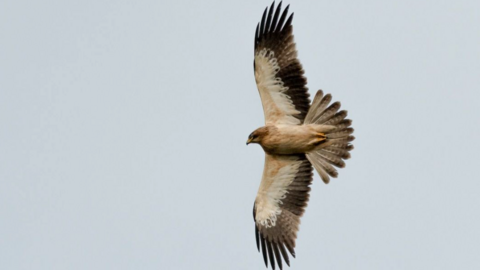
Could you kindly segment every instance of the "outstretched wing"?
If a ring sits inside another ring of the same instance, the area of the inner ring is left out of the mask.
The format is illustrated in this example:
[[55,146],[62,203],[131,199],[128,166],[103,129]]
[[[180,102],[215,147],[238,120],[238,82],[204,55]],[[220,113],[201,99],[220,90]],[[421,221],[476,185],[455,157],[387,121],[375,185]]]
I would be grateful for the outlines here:
[[292,32],[292,26],[293,12],[285,22],[289,7],[288,5],[281,15],[281,2],[274,12],[274,2],[269,9],[265,9],[261,23],[258,24],[255,35],[255,46],[254,69],[256,82],[261,98],[264,111],[266,124],[291,124],[295,125],[302,124],[309,108],[310,101],[302,66],[297,58],[297,53]]
[[275,156],[266,154],[264,170],[262,180],[255,201],[253,212],[255,224],[256,243],[259,251],[261,247],[265,263],[268,268],[268,261],[275,270],[275,259],[280,269],[282,269],[282,258],[289,266],[289,259],[286,249],[290,252],[293,257],[295,257],[294,249],[297,231],[299,230],[300,218],[303,214],[309,198],[310,185],[312,181],[312,166],[304,155],[300,155],[288,156],[282,155]]

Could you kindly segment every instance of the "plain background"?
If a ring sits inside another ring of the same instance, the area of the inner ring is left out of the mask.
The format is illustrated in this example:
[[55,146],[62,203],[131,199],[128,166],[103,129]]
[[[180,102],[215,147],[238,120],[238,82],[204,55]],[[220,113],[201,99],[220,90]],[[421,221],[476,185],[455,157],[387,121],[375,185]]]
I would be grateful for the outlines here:
[[[263,113],[252,73],[254,29],[269,1],[1,1],[0,7],[0,269],[264,269],[263,259],[256,249],[252,207],[263,169],[264,152],[256,145],[244,146],[249,133],[263,124]],[[295,36],[311,95],[320,88],[333,94],[354,121],[355,149],[338,179],[325,186],[315,174],[309,206],[302,220],[292,269],[480,269],[480,183],[479,170],[480,130],[480,1],[298,1],[290,0]]]

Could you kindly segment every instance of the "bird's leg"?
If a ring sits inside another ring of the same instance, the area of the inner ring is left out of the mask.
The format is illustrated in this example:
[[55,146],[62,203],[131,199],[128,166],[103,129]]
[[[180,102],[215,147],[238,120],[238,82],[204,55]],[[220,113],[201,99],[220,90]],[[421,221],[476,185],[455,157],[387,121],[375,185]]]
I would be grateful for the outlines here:
[[327,136],[323,133],[316,133],[315,140],[314,138],[314,142],[313,144],[317,146],[321,144],[323,142],[327,140]]

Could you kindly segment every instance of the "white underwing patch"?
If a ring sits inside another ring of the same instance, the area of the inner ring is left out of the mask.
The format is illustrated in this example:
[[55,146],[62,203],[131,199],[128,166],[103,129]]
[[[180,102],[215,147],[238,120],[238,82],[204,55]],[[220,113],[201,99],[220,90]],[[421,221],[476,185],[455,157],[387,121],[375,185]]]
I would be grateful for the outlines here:
[[276,225],[277,218],[282,212],[281,206],[282,200],[286,198],[287,190],[288,186],[293,182],[302,162],[303,161],[293,160],[288,162],[288,164],[279,169],[277,173],[273,175],[267,171],[264,175],[269,179],[264,179],[265,183],[270,183],[270,185],[257,195],[256,206],[256,222],[267,228],[272,227]]
[[266,118],[266,122],[274,122],[277,124],[294,124],[296,125],[301,123],[299,119],[295,118],[293,115],[301,114],[295,107],[290,97],[285,94],[288,89],[277,75],[280,69],[276,58],[273,51],[265,48],[255,53],[255,76],[262,101]]

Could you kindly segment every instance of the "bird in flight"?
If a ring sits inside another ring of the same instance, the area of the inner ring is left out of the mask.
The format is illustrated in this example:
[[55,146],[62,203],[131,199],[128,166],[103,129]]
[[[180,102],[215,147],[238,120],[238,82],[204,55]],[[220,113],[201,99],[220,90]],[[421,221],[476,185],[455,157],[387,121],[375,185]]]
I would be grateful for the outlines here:
[[332,98],[330,94],[324,94],[320,89],[316,94],[311,104],[302,66],[298,59],[292,31],[293,12],[287,19],[289,5],[282,11],[281,1],[275,9],[275,3],[265,9],[261,21],[256,27],[254,53],[254,71],[257,87],[261,98],[265,119],[265,126],[258,128],[249,135],[247,144],[254,143],[260,144],[265,153],[265,161],[263,175],[253,208],[257,249],[262,251],[265,264],[268,268],[268,260],[273,270],[276,262],[281,270],[283,261],[290,266],[288,252],[295,258],[295,243],[300,222],[309,198],[310,185],[312,181],[314,167],[324,183],[329,183],[330,177],[337,178],[337,168],[343,168],[345,164],[344,160],[350,157],[349,151],[353,149],[353,128],[345,110],[340,110],[340,102],[331,102]]

